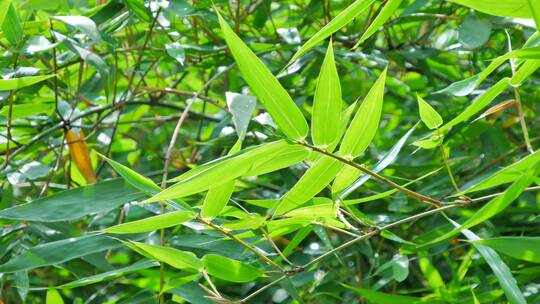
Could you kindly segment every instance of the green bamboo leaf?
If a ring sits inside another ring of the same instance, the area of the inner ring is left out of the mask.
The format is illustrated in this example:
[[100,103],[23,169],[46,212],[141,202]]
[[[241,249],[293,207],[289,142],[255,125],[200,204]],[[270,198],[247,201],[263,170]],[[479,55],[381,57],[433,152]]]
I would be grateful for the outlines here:
[[373,139],[378,128],[382,110],[384,89],[387,70],[386,68],[381,74],[368,93],[365,98],[348,128],[341,143],[339,154],[345,156],[350,156],[355,157],[364,152]]
[[284,195],[275,211],[275,216],[280,215],[297,207],[303,204],[312,198],[329,184],[334,179],[336,175],[343,166],[343,163],[335,159],[328,156],[325,156],[320,159],[310,168],[309,168],[291,190]]
[[153,196],[142,203],[148,203],[171,199],[184,197],[205,191],[211,187],[221,185],[229,181],[248,173],[250,169],[255,168],[262,165],[275,156],[293,146],[283,140],[264,144],[235,155],[225,157],[221,160],[216,160],[187,172],[177,178],[173,179],[173,181],[179,180],[179,182]]
[[307,135],[308,129],[307,123],[301,112],[287,92],[264,64],[244,43],[229,26],[217,11],[218,17],[225,40],[245,80],[257,96],[281,131],[288,137],[292,139],[302,139]]
[[375,0],[357,0],[343,10],[327,24],[320,30],[311,37],[294,55],[287,65],[288,66],[309,50],[331,35],[339,30],[350,22],[371,5]]
[[468,107],[457,116],[439,128],[440,132],[445,132],[454,126],[468,119],[480,111],[484,108],[507,88],[510,86],[509,79],[507,78],[503,78],[494,85],[488,89],[482,94],[475,99]]
[[[536,46],[514,50],[494,59],[488,66],[479,73],[466,79],[454,83],[444,89],[435,93],[446,93],[457,96],[465,96],[471,93],[492,73],[507,60],[515,58],[528,59],[540,59],[540,47]],[[530,60],[526,60],[524,64],[520,67],[516,73],[517,76],[512,77],[513,81],[517,83],[521,83],[527,75],[531,69],[535,69],[536,64]]]
[[537,30],[540,30],[540,1],[538,0],[528,0],[529,7],[535,23]]
[[262,276],[263,274],[259,269],[236,260],[213,254],[207,254],[202,259],[205,270],[211,275],[226,281],[242,283],[245,282],[251,282]]
[[205,218],[212,218],[217,217],[227,204],[234,190],[236,182],[235,180],[232,180],[217,186],[209,189],[205,198],[201,211],[201,216]]
[[491,247],[493,249],[511,257],[522,260],[535,263],[540,263],[540,237],[529,237],[522,236],[518,237],[503,237],[479,240],[472,243],[475,244],[479,244]]
[[482,223],[501,212],[520,196],[523,191],[534,181],[540,172],[540,166],[533,165],[532,169],[524,172],[522,171],[521,177],[514,182],[503,194],[491,200],[466,220],[461,226],[438,237],[422,245],[422,247],[437,244],[450,238],[458,234],[465,229],[467,229]]
[[11,4],[11,0],[0,0],[0,28],[3,24],[8,11]]
[[307,148],[303,146],[299,145],[289,145],[289,146],[276,154],[263,163],[259,163],[251,168],[247,172],[242,175],[243,177],[258,176],[284,168],[286,168],[300,162],[305,159],[310,155],[311,151]]
[[59,292],[55,289],[49,289],[46,294],[45,304],[63,304],[65,303]]
[[325,58],[322,64],[318,80],[313,103],[313,110],[311,131],[312,139],[315,145],[325,148],[335,142],[339,135],[340,128],[340,124],[335,122],[341,121],[341,117],[342,99],[340,82],[334,59],[332,41],[330,41]]
[[417,100],[419,107],[419,112],[421,119],[428,128],[432,130],[437,128],[443,124],[443,122],[442,118],[438,112],[421,97],[417,94]]
[[[339,193],[339,198],[344,199],[351,193],[357,189],[370,179],[371,175],[364,174],[354,167],[346,166],[337,175],[332,186],[332,193]],[[398,140],[398,141],[381,159],[371,170],[377,174],[394,162],[402,148],[411,134],[416,130],[417,123]]]
[[[230,180],[220,185],[210,188],[207,193],[201,210],[201,215],[206,218],[213,218],[219,215],[220,213],[227,204],[234,190],[236,182],[235,180]],[[239,138],[235,145],[233,146],[229,152],[229,155],[231,155],[238,152],[241,148],[242,141],[244,137],[245,131],[239,131],[244,133],[238,133]]]
[[[420,298],[400,295],[385,293],[378,291],[373,290],[354,287],[344,284],[340,284],[343,286],[365,297],[370,302],[378,304],[411,304],[425,302]],[[435,301],[430,303],[436,303]]]
[[28,86],[35,84],[55,76],[54,73],[53,75],[33,76],[23,77],[19,78],[5,79],[0,79],[0,91],[4,91],[15,90]]
[[379,30],[397,9],[402,2],[402,0],[390,0],[386,2],[386,3],[380,11],[376,18],[373,21],[368,28],[363,34],[360,39],[353,48],[355,49],[375,33]]
[[483,18],[478,18],[475,16],[470,15],[464,18],[463,23],[459,26],[458,40],[464,48],[471,49],[479,48],[483,45],[489,40],[492,30],[492,25],[489,19]]
[[221,225],[225,228],[232,230],[237,230],[256,229],[260,227],[265,224],[266,218],[265,216],[255,215],[253,215],[245,218],[233,221],[227,222]]
[[27,203],[4,209],[0,211],[0,219],[18,220],[25,221],[50,222],[66,221],[78,219],[89,214],[106,212],[122,205],[142,198],[145,195],[121,179],[115,179],[107,181],[68,190]]
[[102,230],[102,232],[117,234],[126,234],[147,232],[170,227],[175,226],[190,220],[194,218],[195,214],[193,212],[181,210],[158,215],[135,221],[125,223],[113,226]]
[[182,251],[174,248],[148,244],[134,241],[130,241],[130,245],[131,244],[141,250],[148,255],[159,261],[166,263],[173,267],[178,269],[189,270],[198,270],[202,269],[203,265],[201,261],[192,252]]
[[21,40],[23,36],[23,32],[15,4],[14,2],[10,1],[7,11],[4,16],[3,24],[0,24],[3,31],[3,34],[12,45],[17,45]]
[[[527,302],[522,294],[518,285],[509,268],[494,250],[486,246],[473,243],[475,247],[485,260],[493,271],[494,274],[505,293],[507,300],[512,304],[526,304]],[[482,239],[468,229],[465,229],[461,232],[471,241],[478,241]],[[461,225],[451,220],[450,221],[457,229]]]
[[127,274],[154,267],[159,266],[159,264],[155,261],[144,260],[140,260],[128,266],[116,269],[102,273],[82,278],[56,287],[60,289],[70,289],[88,285],[106,281],[117,278],[123,276]]
[[103,235],[91,235],[45,243],[40,244],[24,251],[19,255],[15,256],[3,265],[0,265],[0,272],[5,272],[7,273],[33,269],[35,268],[62,263],[80,257],[89,255],[93,253],[100,252],[119,247],[121,244],[115,240]]
[[124,180],[134,187],[145,192],[149,194],[154,194],[160,192],[161,188],[155,184],[152,180],[117,162],[103,155],[98,153],[98,155],[104,159]]
[[522,176],[522,172],[532,167],[540,161],[540,151],[537,151],[532,154],[527,155],[520,160],[510,165],[499,170],[493,174],[486,178],[480,181],[468,186],[467,189],[456,195],[457,196],[468,193],[479,191],[515,181],[517,179]]
[[461,5],[469,7],[481,12],[492,15],[504,17],[523,18],[533,18],[528,4],[528,0],[514,0],[510,1],[504,0],[449,0]]
[[[12,110],[12,118],[13,120],[27,117],[42,113],[50,114],[54,108],[54,104],[50,103],[42,103],[38,104],[27,104],[13,105]],[[0,116],[8,117],[9,113],[9,107],[3,107],[0,111]]]
[[128,8],[141,20],[145,22],[150,22],[152,21],[152,17],[150,13],[146,7],[145,8],[145,4],[143,0],[126,0],[125,2]]

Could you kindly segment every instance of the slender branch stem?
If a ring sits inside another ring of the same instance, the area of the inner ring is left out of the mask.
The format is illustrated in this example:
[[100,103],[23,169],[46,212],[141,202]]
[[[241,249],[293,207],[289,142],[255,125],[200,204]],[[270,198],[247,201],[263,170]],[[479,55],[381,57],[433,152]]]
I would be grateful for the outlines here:
[[195,216],[195,220],[216,230],[219,232],[253,253],[262,260],[280,272],[284,272],[283,268],[276,263],[272,260],[263,254],[258,250],[237,237],[229,231],[220,226],[213,223],[199,216]]
[[416,192],[400,185],[390,180],[383,176],[378,174],[363,166],[358,164],[351,160],[325,150],[315,146],[309,144],[304,141],[296,141],[295,143],[306,147],[312,150],[325,155],[333,158],[345,164],[355,168],[367,174],[380,181],[385,183],[398,190],[406,194],[419,200],[433,205],[437,207],[443,207],[443,202],[438,200]]

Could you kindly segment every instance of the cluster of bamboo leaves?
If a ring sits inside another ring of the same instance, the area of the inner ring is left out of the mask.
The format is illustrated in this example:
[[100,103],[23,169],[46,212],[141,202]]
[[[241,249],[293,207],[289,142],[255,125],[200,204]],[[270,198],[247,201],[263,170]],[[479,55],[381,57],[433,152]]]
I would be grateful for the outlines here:
[[[519,89],[540,67],[540,35],[537,30],[522,47],[495,58],[479,73],[449,85],[438,93],[454,96],[469,96],[491,77],[497,78],[495,83],[480,91],[475,99],[446,121],[420,93],[416,97],[415,117],[430,131],[412,143],[418,149],[441,151],[445,169],[454,188],[450,195],[438,199],[428,191],[413,191],[410,187],[440,171],[436,170],[404,183],[390,179],[381,174],[397,157],[418,124],[392,143],[392,147],[376,164],[360,163],[380,130],[388,79],[395,81],[391,62],[377,72],[376,79],[363,96],[348,106],[344,101],[334,50],[334,36],[377,2],[373,0],[356,0],[349,4],[298,48],[281,72],[286,72],[316,47],[325,45],[324,60],[320,63],[308,122],[305,109],[300,108],[275,75],[220,14],[220,7],[207,7],[215,11],[226,48],[252,95],[227,93],[227,106],[236,134],[235,141],[223,156],[197,165],[160,185],[150,178],[111,158],[108,152],[99,155],[120,178],[79,187],[0,210],[0,220],[9,222],[1,233],[7,235],[26,222],[49,223],[78,220],[90,214],[104,213],[129,206],[153,209],[153,215],[23,249],[0,264],[0,273],[13,276],[23,299],[28,291],[28,271],[83,258],[95,265],[102,263],[94,254],[127,248],[138,255],[137,261],[129,265],[63,283],[52,281],[42,285],[48,303],[64,303],[60,292],[107,281],[113,281],[132,273],[141,273],[160,267],[157,297],[163,302],[166,294],[174,295],[171,301],[212,301],[220,303],[250,302],[278,284],[290,295],[292,303],[303,301],[291,282],[293,277],[316,273],[325,266],[324,260],[334,260],[337,266],[347,268],[340,252],[374,237],[398,243],[400,249],[374,272],[398,283],[409,278],[409,263],[417,262],[429,286],[420,292],[399,292],[403,295],[378,290],[386,284],[377,282],[372,288],[355,287],[349,282],[340,282],[343,289],[374,303],[454,303],[467,292],[467,302],[507,301],[511,303],[527,303],[527,298],[539,300],[537,293],[528,294],[499,254],[527,263],[540,263],[540,239],[533,235],[482,238],[470,230],[497,216],[529,190],[536,190],[540,173],[540,153],[534,151],[523,121],[523,141],[529,152],[517,161],[497,170],[465,187],[457,185],[447,158],[447,137],[473,118],[480,119],[508,105],[488,106],[506,91]],[[493,275],[492,291],[476,295],[474,288],[460,285],[458,281],[446,282],[428,252],[461,236],[470,248],[461,260],[455,277],[463,280],[473,260],[482,258]],[[307,168],[279,198],[244,200],[251,210],[239,206],[232,194],[244,183],[303,163]],[[453,0],[458,4],[490,15],[532,19],[540,26],[540,2],[534,0],[496,1]],[[427,209],[389,222],[373,220],[355,206],[392,197],[396,192],[404,195]],[[359,48],[382,28],[407,1],[389,0],[385,1],[351,49]],[[102,59],[74,40],[58,33],[55,38],[73,53],[87,61],[106,80],[104,90],[112,90],[109,67]],[[0,0],[0,21],[5,39],[14,46],[23,40],[23,31],[12,1]],[[444,215],[445,226],[411,240],[402,238],[389,229],[428,217]],[[257,145],[246,144],[256,105],[261,105],[275,126],[269,139]],[[12,92],[44,82],[57,81],[58,73],[0,79],[0,90]],[[300,262],[288,261],[300,245],[313,232],[320,237],[327,250]],[[95,23],[85,16],[52,16],[54,20],[75,28],[92,40],[100,40]],[[196,232],[202,230],[208,235],[207,243],[189,243],[188,234],[164,240],[165,231],[182,226]],[[131,13],[153,25],[160,11],[149,12],[143,1],[125,1]],[[368,179],[390,189],[361,197],[354,195]],[[242,296],[229,296],[220,289],[245,283],[253,283]],[[497,70],[509,60],[512,64],[512,75],[498,78]],[[456,222],[443,212],[463,208],[464,221]],[[349,238],[338,244],[333,244],[327,231],[343,233]],[[285,237],[291,238],[281,250],[273,241]],[[531,267],[526,275],[537,278],[540,274],[537,267]],[[12,158],[25,151],[22,144],[11,153]],[[204,294],[196,297],[187,291],[195,287]],[[74,163],[91,163],[90,159],[73,159]],[[0,248],[10,252],[12,246],[6,242]],[[86,147],[77,146],[79,154],[86,154]],[[202,254],[186,245],[205,249]],[[452,295],[453,284],[462,289]],[[6,168],[11,154],[5,154]],[[475,199],[479,192],[489,195]],[[363,253],[373,250],[357,247]],[[11,104],[10,119],[15,115]],[[12,199],[2,195],[3,202]],[[466,208],[479,203],[479,208]]]

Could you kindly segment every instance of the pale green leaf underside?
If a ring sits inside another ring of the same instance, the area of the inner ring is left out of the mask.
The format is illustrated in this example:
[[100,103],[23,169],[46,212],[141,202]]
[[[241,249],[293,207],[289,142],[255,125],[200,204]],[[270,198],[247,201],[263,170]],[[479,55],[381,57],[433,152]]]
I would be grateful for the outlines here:
[[123,234],[138,233],[147,232],[170,227],[175,226],[187,221],[191,220],[195,215],[193,212],[182,210],[178,211],[175,211],[142,219],[113,226],[102,230],[104,232],[118,234]]

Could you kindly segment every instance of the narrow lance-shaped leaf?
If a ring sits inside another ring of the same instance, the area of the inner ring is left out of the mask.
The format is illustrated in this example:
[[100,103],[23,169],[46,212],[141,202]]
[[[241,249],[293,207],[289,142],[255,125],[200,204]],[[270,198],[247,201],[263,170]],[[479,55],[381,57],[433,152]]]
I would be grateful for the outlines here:
[[540,32],[540,1],[538,0],[528,0],[529,6],[534,20],[536,25],[537,30],[539,30]]
[[108,158],[101,154],[98,155],[103,158],[120,176],[130,184],[135,187],[147,193],[152,194],[158,193],[162,189],[156,185],[153,181],[148,178],[117,162],[113,160]]
[[221,161],[215,161],[209,166],[202,165],[203,169],[193,169],[196,173],[187,172],[185,178],[179,177],[180,181],[143,202],[148,203],[188,196],[208,190],[210,187],[225,183],[243,175],[251,169],[263,164],[276,155],[285,151],[291,147],[298,146],[290,144],[283,140],[264,144],[240,154],[228,157]]
[[11,0],[0,0],[0,28],[3,24],[8,11],[9,7],[11,4]]
[[443,124],[443,122],[442,118],[436,110],[421,97],[417,94],[417,99],[419,107],[419,112],[421,119],[426,126],[430,129],[432,130],[437,128]]
[[218,17],[225,40],[240,70],[244,79],[257,96],[281,131],[288,137],[292,139],[302,139],[307,135],[308,129],[307,123],[301,112],[287,92],[264,64],[244,43],[229,26],[218,12]]
[[190,220],[194,218],[195,214],[190,211],[180,210],[154,216],[143,219],[130,222],[124,223],[107,228],[101,231],[104,232],[118,234],[126,234],[147,232],[170,227],[175,226]]
[[144,260],[140,260],[128,266],[116,269],[102,273],[86,277],[58,286],[57,288],[62,289],[69,289],[84,286],[101,282],[113,279],[127,274],[154,267],[159,266],[159,263],[155,261]]
[[39,267],[57,264],[94,253],[104,251],[121,246],[120,243],[104,235],[91,235],[67,239],[41,244],[24,251],[19,255],[15,256],[3,265],[0,265],[0,272],[13,272],[32,269]]
[[163,262],[170,265],[175,268],[188,270],[190,269],[195,270],[199,270],[202,268],[202,264],[200,260],[196,256],[196,255],[190,252],[179,250],[174,248],[148,244],[139,242],[130,241],[123,243],[129,247],[134,246],[148,255],[159,261]]
[[520,196],[523,191],[534,181],[540,172],[540,166],[533,165],[533,167],[527,171],[522,173],[522,176],[518,179],[501,195],[491,200],[471,216],[459,227],[442,235],[435,239],[422,245],[423,246],[431,246],[447,239],[457,234],[465,229],[467,229],[482,223],[501,212]]
[[364,152],[371,142],[375,135],[378,128],[382,110],[385,82],[387,70],[386,68],[381,74],[368,93],[358,110],[347,130],[341,143],[339,154],[345,156],[350,156],[355,157]]
[[0,91],[4,91],[20,89],[21,88],[35,84],[55,76],[54,73],[53,75],[33,76],[23,77],[19,78],[5,79],[0,79]]
[[368,28],[363,34],[360,39],[353,48],[354,49],[360,45],[370,37],[381,28],[384,24],[391,16],[397,9],[403,0],[388,0],[377,16],[373,21]]
[[509,183],[514,181],[522,176],[522,172],[530,168],[539,162],[540,162],[540,151],[536,151],[535,153],[527,155],[518,161],[510,165],[499,170],[493,174],[486,178],[482,180],[471,185],[466,185],[467,189],[460,193],[455,196],[457,196],[468,193],[479,191],[504,184]]
[[236,260],[213,254],[208,254],[203,257],[202,260],[205,270],[211,275],[226,281],[242,283],[243,282],[252,282],[264,274],[259,269]]
[[530,262],[540,263],[540,237],[529,237],[522,236],[518,237],[503,237],[479,240],[474,242],[474,244],[479,244],[488,246],[504,254],[512,257],[518,259]]
[[313,112],[311,133],[314,144],[322,147],[326,147],[332,144],[340,134],[341,108],[342,103],[341,88],[338,73],[335,65],[332,42],[330,41],[321,69],[318,80],[313,103]]
[[[476,248],[489,265],[498,281],[505,293],[506,297],[511,304],[526,304],[527,302],[522,294],[518,285],[509,268],[494,250],[486,246],[473,243]],[[465,229],[461,232],[471,241],[478,241],[482,239],[468,229]],[[460,227],[458,223],[451,220],[450,221],[456,228]]]
[[328,156],[324,156],[315,163],[312,167],[308,169],[292,189],[283,196],[275,211],[275,216],[280,215],[297,207],[308,201],[308,200],[312,198],[329,184],[334,179],[336,175],[343,166],[343,163],[335,159]]
[[327,24],[310,38],[294,55],[287,65],[287,66],[291,64],[295,61],[301,56],[309,50],[325,39],[333,34],[346,25],[371,5],[375,0],[356,0],[356,1],[343,10]]
[[115,179],[86,186],[80,187],[68,190],[49,196],[35,200],[31,202],[0,210],[0,219],[46,222],[53,222],[73,220],[78,219],[86,215],[105,212],[127,203],[137,200],[144,196],[142,192],[132,187],[124,181],[120,179]]
[[7,11],[4,16],[3,24],[0,24],[3,31],[3,36],[7,38],[7,39],[12,45],[16,45],[20,42],[23,37],[23,30],[21,26],[20,20],[15,5],[16,2],[10,1]]
[[506,0],[449,0],[451,1],[474,9],[481,12],[492,15],[504,17],[525,18],[531,18],[532,16],[530,9],[529,10],[528,0],[514,0],[510,1]]

